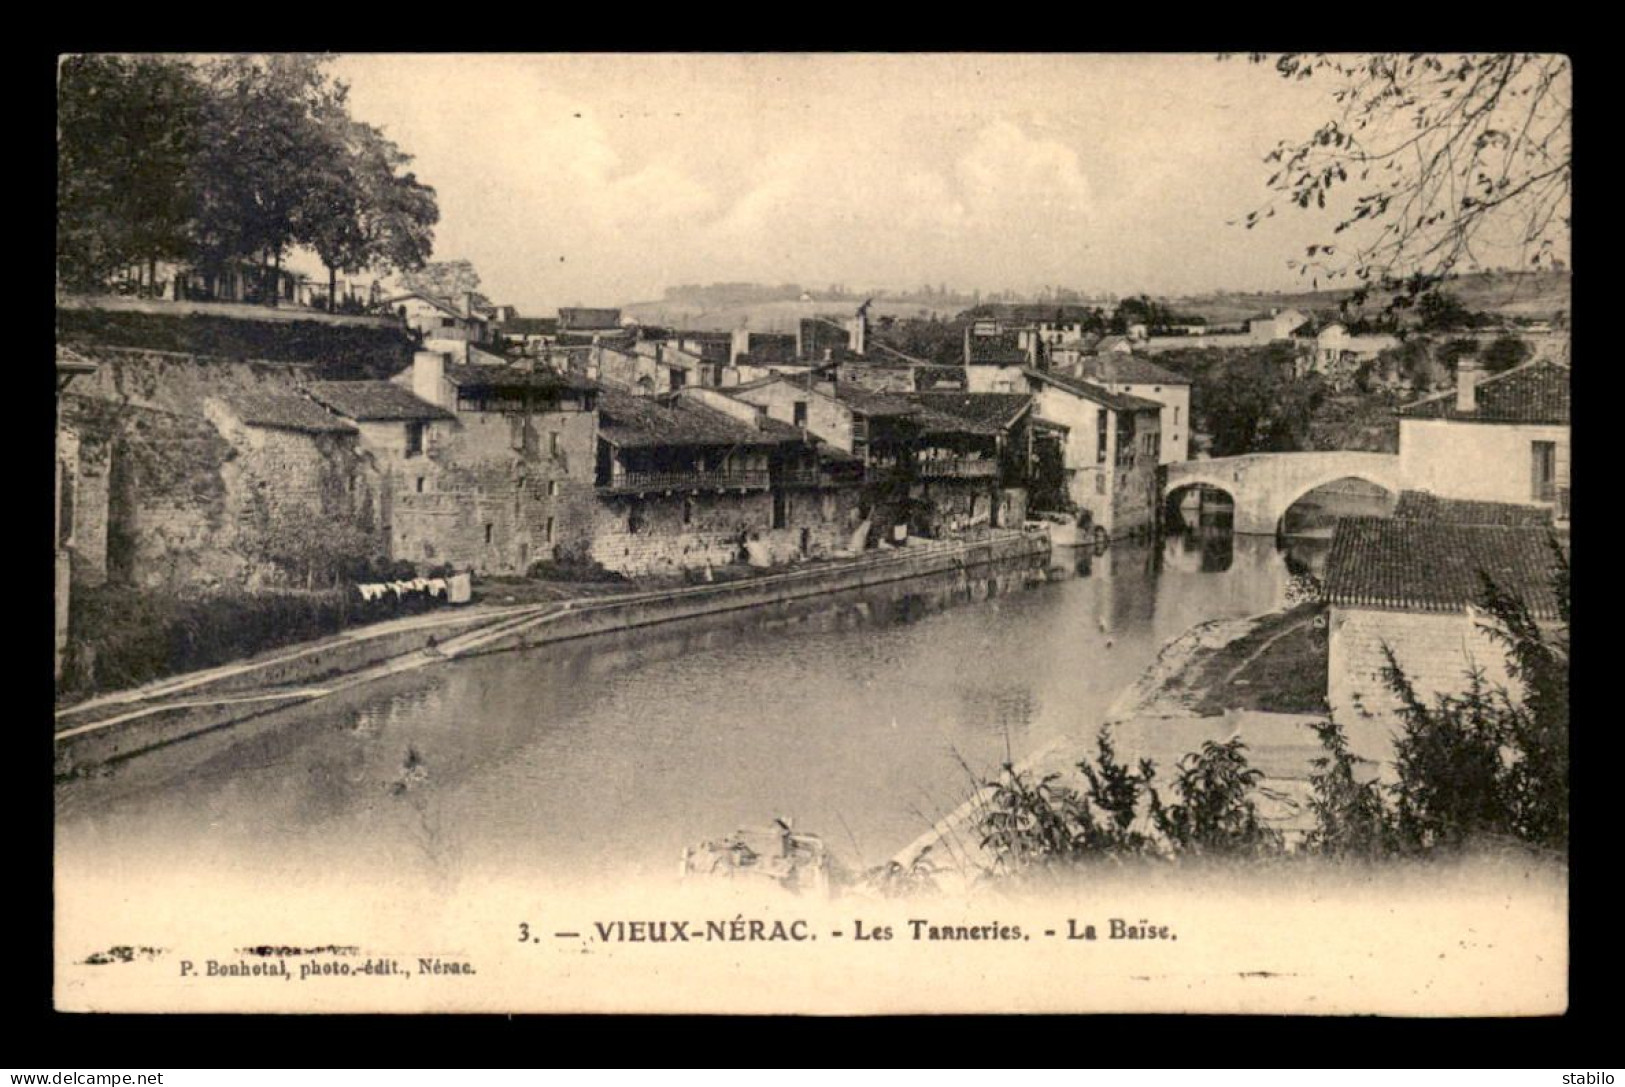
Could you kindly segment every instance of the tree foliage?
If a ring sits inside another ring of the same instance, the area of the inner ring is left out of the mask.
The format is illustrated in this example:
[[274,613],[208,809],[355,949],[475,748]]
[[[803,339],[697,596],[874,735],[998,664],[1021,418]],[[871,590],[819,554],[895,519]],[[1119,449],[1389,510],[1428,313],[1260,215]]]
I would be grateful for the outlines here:
[[1508,334],[1497,337],[1486,346],[1480,356],[1485,367],[1490,373],[1500,373],[1512,368],[1528,360],[1533,354],[1534,349],[1528,342],[1513,334]]
[[182,258],[189,252],[194,186],[193,166],[204,134],[205,96],[193,66],[179,60],[90,55],[64,58],[61,67],[58,117],[57,236],[59,279],[73,287],[98,285],[117,269],[137,263]]
[[1312,419],[1328,393],[1324,381],[1317,375],[1295,377],[1296,357],[1292,344],[1280,344],[1258,349],[1193,349],[1167,352],[1158,361],[1193,378],[1192,401],[1198,427],[1212,437],[1212,456],[1225,456],[1259,452],[1297,451],[1308,448]]
[[346,85],[330,76],[323,56],[286,54],[265,56],[237,55],[196,63],[177,57],[82,56],[65,59],[59,78],[58,278],[74,288],[95,289],[122,267],[161,260],[183,261],[209,276],[245,259],[276,265],[293,246],[310,246],[333,273],[419,268],[430,254],[438,211],[433,191],[405,169],[412,160],[377,129],[349,117]]
[[1566,257],[1570,220],[1572,72],[1566,56],[1522,53],[1436,55],[1390,53],[1343,55],[1289,53],[1278,56],[1252,55],[1253,62],[1271,62],[1285,80],[1329,83],[1336,114],[1306,137],[1282,142],[1265,160],[1276,167],[1267,184],[1274,197],[1245,217],[1250,229],[1285,207],[1332,211],[1336,219],[1325,242],[1310,245],[1298,268],[1315,279],[1355,277],[1361,298],[1372,287],[1399,288],[1414,297],[1455,270],[1479,264],[1480,252],[1492,264],[1514,247],[1525,265],[1554,267]]

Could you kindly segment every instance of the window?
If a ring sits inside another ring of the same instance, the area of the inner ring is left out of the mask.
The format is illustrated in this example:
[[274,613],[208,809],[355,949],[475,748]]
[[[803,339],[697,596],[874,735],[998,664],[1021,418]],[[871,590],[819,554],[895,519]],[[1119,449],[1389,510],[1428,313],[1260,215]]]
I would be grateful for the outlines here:
[[692,524],[694,511],[694,500],[692,496],[684,496],[682,504],[682,524],[687,525]]
[[1097,458],[1097,463],[1103,463],[1106,458],[1108,446],[1108,431],[1109,421],[1107,409],[1100,409],[1097,413],[1097,433],[1098,437]]
[[1106,494],[1106,478],[1103,472],[1096,474],[1096,488],[1097,494]]
[[405,456],[411,457],[423,454],[424,444],[425,424],[421,422],[406,423],[405,438]]
[[1532,490],[1534,501],[1551,502],[1556,500],[1556,442],[1536,441],[1532,443]]
[[545,540],[547,544],[552,545],[555,541],[555,519],[552,517],[547,517],[545,525]]
[[440,320],[440,327],[445,328],[456,328],[456,322],[454,318],[448,317],[442,317]]
[[794,404],[793,415],[793,419],[794,425],[801,428],[805,428],[808,424],[808,404],[804,401],[798,401]]
[[1173,423],[1177,426],[1179,422],[1180,407],[1176,406],[1173,409]]
[[484,526],[484,541],[486,545],[490,545],[493,541],[494,523],[487,522]]
[[557,480],[549,480],[547,486],[547,497],[552,498],[557,497],[559,493],[559,484]]
[[553,431],[549,433],[549,454],[553,457],[558,457],[561,451],[561,437],[558,432]]
[[425,489],[425,477],[421,476],[416,478],[416,493],[424,493]]

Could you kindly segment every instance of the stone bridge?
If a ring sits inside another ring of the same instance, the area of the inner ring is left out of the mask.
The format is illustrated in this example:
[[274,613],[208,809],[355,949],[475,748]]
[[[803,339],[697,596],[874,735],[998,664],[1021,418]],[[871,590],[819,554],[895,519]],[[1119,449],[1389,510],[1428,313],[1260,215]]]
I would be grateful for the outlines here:
[[1178,491],[1202,483],[1227,493],[1234,502],[1234,532],[1242,534],[1275,534],[1286,510],[1313,489],[1343,479],[1353,477],[1380,486],[1396,496],[1399,492],[1399,455],[1349,451],[1269,453],[1177,462],[1167,465],[1161,499],[1164,503]]

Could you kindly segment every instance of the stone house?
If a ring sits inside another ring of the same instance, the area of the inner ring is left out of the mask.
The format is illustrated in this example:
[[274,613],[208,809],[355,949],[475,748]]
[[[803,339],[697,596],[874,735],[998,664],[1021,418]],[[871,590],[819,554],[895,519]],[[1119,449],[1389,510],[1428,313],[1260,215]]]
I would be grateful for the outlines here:
[[741,560],[766,565],[815,546],[800,533],[809,524],[792,525],[793,499],[789,486],[774,487],[774,469],[809,468],[811,448],[801,430],[763,417],[746,422],[689,394],[652,399],[607,388],[600,390],[591,556],[607,568],[634,576],[718,567]]
[[[203,400],[203,413],[234,450],[220,468],[225,487],[225,517],[237,525],[247,558],[253,563],[249,581],[263,580],[271,564],[281,567],[283,576],[296,580],[301,556],[313,551],[313,538],[325,533],[331,541],[347,540],[353,554],[372,554],[383,550],[376,501],[376,474],[359,450],[360,429],[291,389],[270,388],[228,390]],[[142,528],[142,544],[181,553],[204,541],[175,539],[174,533],[196,531],[182,519],[152,520]],[[166,581],[161,566],[137,583]],[[149,518],[163,511],[149,507],[140,512]]]
[[[1058,509],[1066,495],[1066,481],[1062,468],[1067,428],[1039,417],[1035,395],[1015,393],[924,392],[912,395],[910,399],[931,411],[992,432],[994,439],[987,458],[996,462],[999,487],[999,508],[993,523],[1002,526],[1019,526],[1026,518],[1026,509]],[[921,462],[926,473],[939,470],[943,462]],[[965,465],[980,468],[980,462]]]
[[412,499],[407,499],[408,514],[398,519],[394,512],[404,495],[445,493],[449,488],[439,479],[443,458],[430,457],[429,450],[442,448],[456,418],[451,411],[416,397],[410,390],[388,381],[319,381],[305,386],[304,392],[329,411],[357,426],[361,451],[371,459],[375,473],[380,533],[388,558],[426,562],[425,543],[433,544],[437,534],[426,530],[423,517],[411,513]]
[[413,441],[413,423],[422,424],[422,454],[382,454],[399,484],[391,489],[390,518],[395,554],[429,566],[445,563],[487,574],[523,574],[536,562],[585,555],[591,547],[598,386],[580,377],[522,364],[480,365],[449,363],[440,353],[424,351],[415,355],[413,367],[392,380],[423,402],[450,414],[397,421],[403,442]]
[[563,333],[586,334],[610,332],[619,333],[623,331],[621,309],[614,308],[561,307],[558,311],[558,332]]
[[466,292],[460,304],[414,291],[386,298],[380,303],[418,334],[426,350],[463,352],[466,344],[491,342],[489,320],[478,311],[472,292]]
[[1188,459],[1191,422],[1191,379],[1128,353],[1105,353],[1083,359],[1067,373],[1099,385],[1112,392],[1155,401],[1163,405],[1160,422],[1160,463],[1164,465]]
[[1400,727],[1399,702],[1384,678],[1388,648],[1422,700],[1430,705],[1437,694],[1459,694],[1467,688],[1469,672],[1479,669],[1489,684],[1516,690],[1516,681],[1507,672],[1505,646],[1484,629],[1487,617],[1477,609],[1484,574],[1526,603],[1539,623],[1550,626],[1560,620],[1551,579],[1557,564],[1552,529],[1528,525],[1524,516],[1499,516],[1490,503],[1454,503],[1412,499],[1411,511],[1432,518],[1340,518],[1326,563],[1323,597],[1328,605],[1328,701],[1333,719],[1345,727],[1355,753],[1387,765],[1391,760],[1390,735]]
[[1037,398],[1038,416],[1066,428],[1063,465],[1069,497],[1076,509],[1088,511],[1093,526],[1112,536],[1148,529],[1155,523],[1164,405],[1157,401],[1107,390],[1103,386],[1064,374],[1025,367],[970,366],[966,371],[971,392],[1024,392]]
[[1458,362],[1456,388],[1400,408],[1400,477],[1404,488],[1431,492],[1442,497],[1547,506],[1561,525],[1568,522],[1570,499],[1570,372],[1566,365],[1542,357],[1488,378],[1469,355]]

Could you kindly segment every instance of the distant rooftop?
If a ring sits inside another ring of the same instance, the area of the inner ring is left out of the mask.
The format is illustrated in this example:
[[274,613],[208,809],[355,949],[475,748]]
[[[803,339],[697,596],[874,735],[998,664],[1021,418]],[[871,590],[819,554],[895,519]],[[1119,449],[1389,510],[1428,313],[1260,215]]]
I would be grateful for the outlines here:
[[599,435],[611,444],[624,448],[671,446],[764,446],[804,440],[797,428],[771,420],[767,427],[744,423],[727,414],[684,397],[661,399],[636,396],[606,387],[599,394]]
[[1083,360],[1084,373],[1093,379],[1105,382],[1150,385],[1192,385],[1191,379],[1142,358],[1118,353]]

